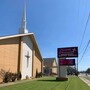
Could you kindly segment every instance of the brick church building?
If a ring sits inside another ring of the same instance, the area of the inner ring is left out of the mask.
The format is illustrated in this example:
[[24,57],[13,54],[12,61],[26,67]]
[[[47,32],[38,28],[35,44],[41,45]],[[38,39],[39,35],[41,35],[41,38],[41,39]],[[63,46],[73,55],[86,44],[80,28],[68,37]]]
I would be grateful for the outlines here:
[[[26,75],[27,76],[30,78],[34,77],[33,78],[36,76],[36,71],[41,72],[42,72],[42,63],[43,61],[39,48],[35,38],[34,33],[28,33],[28,31],[26,27],[26,7],[25,5],[24,10],[22,22],[21,29],[20,27],[19,34],[15,35],[6,36],[2,37],[0,37],[0,72],[2,69],[7,72],[8,71],[13,72],[11,73],[16,73],[21,72],[22,78],[22,79],[26,79]],[[0,77],[0,81],[2,81],[1,75]]]

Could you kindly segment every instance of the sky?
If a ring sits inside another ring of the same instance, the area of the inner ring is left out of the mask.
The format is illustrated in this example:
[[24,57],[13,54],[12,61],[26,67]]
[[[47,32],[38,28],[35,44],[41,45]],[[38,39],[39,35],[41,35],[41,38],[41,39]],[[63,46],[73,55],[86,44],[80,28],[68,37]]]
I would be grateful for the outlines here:
[[[78,62],[79,60],[80,62],[78,66],[79,70],[86,70],[89,66],[90,68],[90,44],[87,49],[87,50],[84,55],[81,61],[81,58],[82,56],[86,46],[90,38],[90,20],[88,21],[85,33],[84,32],[86,24],[90,10],[90,0],[26,0],[27,14],[27,28],[29,32],[33,32],[35,36],[37,42],[41,53],[43,58],[48,58],[55,57],[57,60],[57,48],[67,47],[71,47],[78,46],[79,52]],[[21,26],[22,17],[24,5],[24,0],[0,0],[0,36],[3,36],[17,34],[19,33],[19,29]],[[84,35],[83,41],[81,47],[80,46],[83,34],[84,33]]]

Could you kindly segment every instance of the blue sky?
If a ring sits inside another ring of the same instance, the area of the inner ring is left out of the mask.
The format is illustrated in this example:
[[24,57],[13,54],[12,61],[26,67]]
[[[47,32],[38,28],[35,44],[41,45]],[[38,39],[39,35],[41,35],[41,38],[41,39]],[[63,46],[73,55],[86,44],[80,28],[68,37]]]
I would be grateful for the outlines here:
[[[29,31],[30,32],[34,32],[36,39],[42,55],[42,57],[56,57],[57,59],[57,48],[63,47],[67,47],[80,46],[81,41],[85,26],[90,10],[90,0],[26,0],[27,6],[27,28]],[[14,34],[18,34],[20,26],[21,26],[22,14],[23,12],[24,0],[0,0],[0,36],[10,35]],[[86,70],[89,66],[90,68],[90,44],[82,60],[79,64],[79,70]],[[90,20],[89,20],[83,41],[81,48],[81,50],[79,47],[79,51],[81,51],[81,52],[78,59],[80,60],[81,57],[83,52],[83,48],[85,47],[87,43],[90,38]]]

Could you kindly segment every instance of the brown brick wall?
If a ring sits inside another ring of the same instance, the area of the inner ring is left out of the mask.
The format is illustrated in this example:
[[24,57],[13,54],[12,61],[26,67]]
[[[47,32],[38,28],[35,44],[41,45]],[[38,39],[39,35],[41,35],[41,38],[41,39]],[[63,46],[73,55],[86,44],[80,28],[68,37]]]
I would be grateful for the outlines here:
[[12,38],[10,39],[0,40],[0,71],[2,69],[6,71],[15,72],[17,73],[18,59],[18,52],[19,48],[18,50],[19,46],[19,38]]
[[39,72],[37,73],[42,72],[42,60],[36,51],[35,51],[33,64],[33,77],[37,76],[36,75],[36,69],[37,71]]

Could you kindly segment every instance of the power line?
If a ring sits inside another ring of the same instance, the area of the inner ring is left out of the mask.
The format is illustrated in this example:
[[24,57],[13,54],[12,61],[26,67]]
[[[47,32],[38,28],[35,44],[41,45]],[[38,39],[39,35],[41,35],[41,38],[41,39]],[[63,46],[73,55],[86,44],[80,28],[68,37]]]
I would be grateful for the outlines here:
[[80,47],[78,48],[82,49],[81,48],[83,41],[85,34],[87,27],[89,21],[90,15],[90,13],[89,13],[87,21],[85,27],[82,37],[81,44],[80,42]]
[[83,47],[83,48],[79,53],[79,55],[81,55],[85,49],[87,44]]
[[90,43],[90,40],[89,40],[85,49],[80,60],[79,59],[79,64],[81,62],[85,54]]

